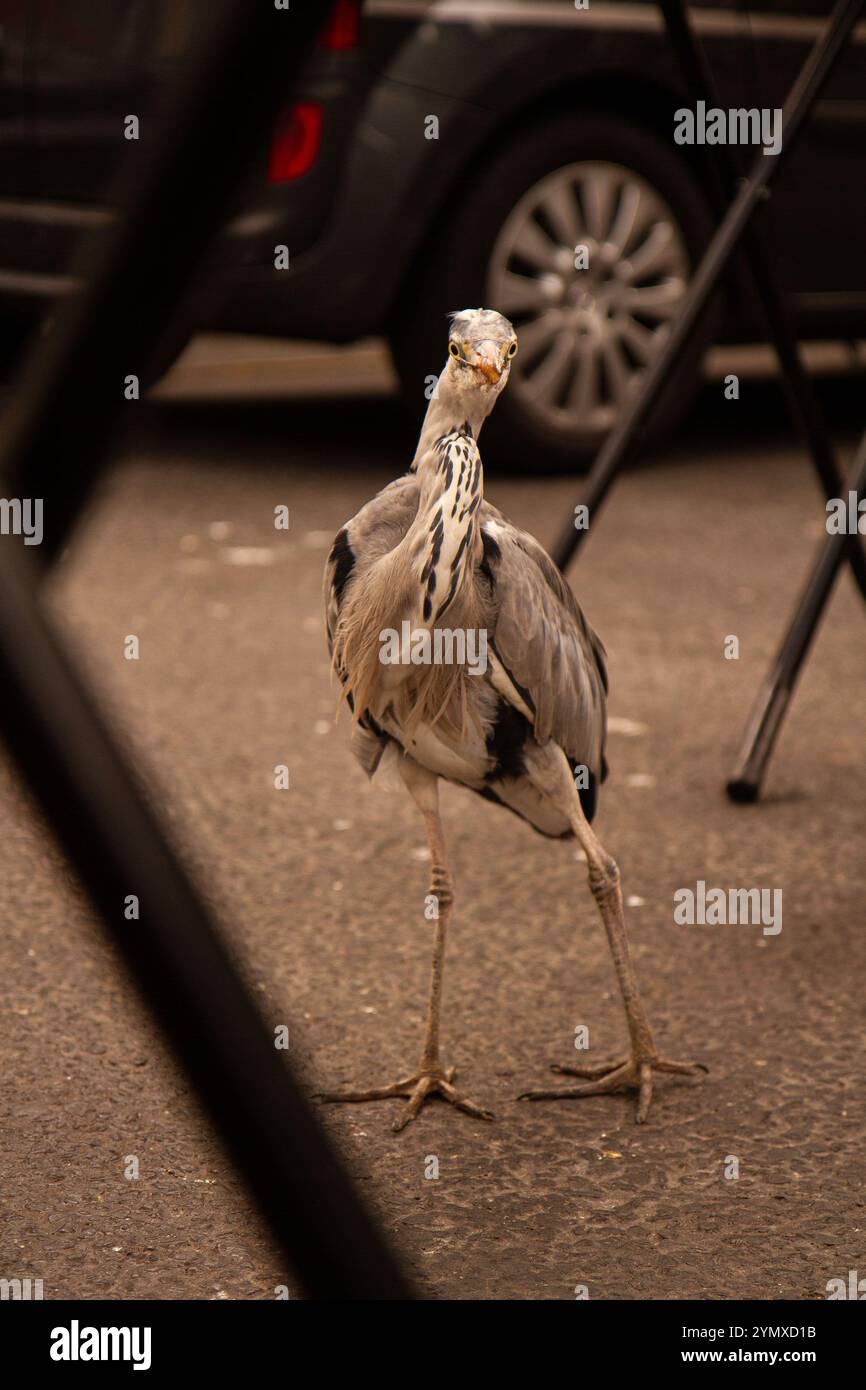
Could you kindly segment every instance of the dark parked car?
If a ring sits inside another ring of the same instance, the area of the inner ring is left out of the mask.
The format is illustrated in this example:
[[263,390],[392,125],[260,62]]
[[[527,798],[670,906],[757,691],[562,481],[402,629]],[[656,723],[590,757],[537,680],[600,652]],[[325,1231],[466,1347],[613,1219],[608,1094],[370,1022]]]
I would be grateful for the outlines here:
[[[340,1],[297,98],[250,176],[243,207],[220,240],[206,287],[184,329],[216,328],[339,341],[385,332],[414,409],[427,377],[442,366],[446,311],[486,302],[513,318],[521,341],[508,392],[488,428],[501,449],[525,460],[568,461],[597,447],[658,347],[714,224],[703,189],[703,147],[674,143],[675,111],[687,103],[656,5],[595,0],[585,10],[566,0],[385,0]],[[196,0],[125,0],[4,0],[0,81],[0,309],[32,312],[67,288],[73,238],[107,223],[118,165],[132,156],[121,125],[126,114],[153,109],[193,21],[205,22]],[[778,274],[803,337],[866,336],[866,268],[862,217],[866,143],[866,35],[860,30],[850,45],[762,214]],[[756,10],[708,2],[690,10],[726,108],[779,108],[831,5],[825,0],[776,0],[761,0]],[[760,338],[762,322],[744,284],[729,285],[724,306],[704,319],[703,342]],[[669,394],[668,416],[683,410],[701,369],[697,349]],[[289,248],[289,270],[275,268],[275,246]]]

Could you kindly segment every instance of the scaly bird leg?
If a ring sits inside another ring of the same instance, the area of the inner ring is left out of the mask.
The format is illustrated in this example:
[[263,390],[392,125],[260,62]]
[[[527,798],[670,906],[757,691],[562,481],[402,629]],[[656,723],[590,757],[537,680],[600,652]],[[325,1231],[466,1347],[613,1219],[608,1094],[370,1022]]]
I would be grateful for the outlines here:
[[638,1089],[637,1123],[645,1123],[652,1098],[654,1072],[690,1075],[708,1069],[701,1063],[672,1061],[658,1053],[640,995],[627,937],[619,870],[616,863],[599,842],[584,815],[579,796],[569,775],[569,816],[576,836],[586,855],[590,888],[596,901],[606,931],[625,1009],[631,1044],[631,1055],[625,1060],[594,1067],[552,1066],[556,1073],[588,1078],[583,1085],[525,1092],[518,1098],[529,1100],[579,1098],[630,1088]]
[[438,1094],[458,1109],[477,1118],[491,1120],[493,1114],[465,1098],[453,1085],[455,1068],[444,1069],[440,1061],[439,1040],[444,958],[449,924],[454,901],[453,884],[448,867],[438,806],[438,779],[406,756],[401,765],[401,773],[425,820],[432,863],[430,893],[436,900],[432,972],[422,1057],[417,1071],[407,1078],[387,1086],[360,1091],[324,1093],[321,1098],[330,1102],[358,1102],[396,1097],[408,1099],[408,1105],[392,1126],[395,1132],[402,1130],[415,1118],[429,1095]]

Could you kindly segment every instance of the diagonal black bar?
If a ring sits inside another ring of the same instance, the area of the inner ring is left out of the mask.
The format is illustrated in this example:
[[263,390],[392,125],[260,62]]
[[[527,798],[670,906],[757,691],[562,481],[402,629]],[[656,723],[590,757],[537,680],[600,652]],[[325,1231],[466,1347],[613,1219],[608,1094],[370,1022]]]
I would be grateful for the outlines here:
[[[802,666],[845,558],[849,533],[829,535],[824,542],[817,562],[804,588],[788,630],[781,644],[772,667],[758,694],[727,790],[731,799],[740,802],[752,802],[757,799],[766,767]],[[839,494],[845,497],[848,490],[854,492],[858,500],[866,494],[866,433],[863,434],[846,491]]]
[[[790,316],[777,286],[774,271],[759,227],[753,221],[744,228],[742,238],[745,264],[762,307],[770,338],[775,347],[782,371],[782,383],[790,413],[809,451],[827,497],[838,497],[842,493],[843,479],[837,465],[827,426],[811,376],[804,367]],[[702,49],[696,40],[682,0],[660,0],[668,35],[686,80],[691,101],[705,99],[709,107],[719,107],[720,103],[713,76]],[[732,147],[720,144],[705,161],[708,177],[707,191],[717,218],[721,220],[727,211],[730,190],[735,189],[740,172]],[[854,574],[862,594],[866,599],[866,556],[858,537],[850,538],[849,556]]]
[[[759,692],[733,772],[726,784],[727,795],[736,802],[756,801],[797,680],[838,571],[833,559],[840,548],[828,546],[812,577],[772,667]],[[790,411],[808,448],[827,497],[840,497],[846,493],[811,376],[805,371],[789,315],[776,285],[774,273],[758,226],[753,221],[743,230],[744,257],[782,367],[782,381]],[[704,97],[711,106],[720,105],[711,71],[692,31],[681,0],[660,0],[670,39],[688,83],[690,97],[694,101]],[[730,146],[719,146],[707,162],[710,195],[718,217],[723,217],[727,200],[719,169],[724,169],[729,188],[734,188],[739,170]],[[866,558],[858,535],[854,533],[841,540],[862,595],[866,596]]]
[[[783,110],[784,145],[777,156],[758,156],[698,266],[679,315],[662,352],[649,369],[642,388],[623,420],[608,436],[589,475],[583,499],[592,524],[619,469],[634,456],[663,386],[689,346],[695,327],[759,203],[768,195],[769,186],[791,151],[803,122],[835,67],[863,6],[864,0],[838,0],[823,33],[816,42],[790,92]],[[564,571],[588,530],[577,530],[570,519],[553,551],[557,563]]]
[[329,0],[292,0],[291,9],[276,10],[274,0],[217,0],[190,41],[190,59],[162,123],[142,118],[141,137],[124,157],[126,179],[118,198],[128,211],[112,240],[91,245],[81,271],[88,284],[83,294],[63,306],[56,329],[33,362],[4,421],[0,457],[0,474],[9,495],[44,498],[44,540],[38,559],[49,563],[63,544],[103,466],[107,448],[122,414],[128,419],[141,406],[124,398],[124,378],[129,374],[141,375],[203,267],[207,246],[221,226],[256,153],[267,146],[277,119],[330,11]]
[[[405,1298],[412,1294],[286,1065],[281,1065],[266,1029],[232,964],[208,913],[198,899],[41,611],[34,559],[8,537],[0,546],[0,731],[161,1023],[308,1293],[317,1298]],[[4,422],[6,491],[45,499],[46,559],[55,554],[71,528],[103,463],[123,400],[122,377],[142,367],[170,319],[241,175],[249,153],[267,134],[330,7],[308,4],[277,11],[272,0],[232,0],[215,11],[170,125],[117,239],[107,250],[88,290],[22,384],[13,418]],[[122,913],[130,893],[141,899],[141,920],[131,924]]]
[[[50,631],[37,597],[36,573],[22,555],[19,541],[0,540],[0,727],[20,769],[72,861],[146,1000],[157,1016],[310,1296],[325,1298],[408,1298],[408,1289],[307,1104],[232,965],[222,941],[180,867],[55,636]],[[123,908],[129,894],[139,898],[140,919],[127,921]]]

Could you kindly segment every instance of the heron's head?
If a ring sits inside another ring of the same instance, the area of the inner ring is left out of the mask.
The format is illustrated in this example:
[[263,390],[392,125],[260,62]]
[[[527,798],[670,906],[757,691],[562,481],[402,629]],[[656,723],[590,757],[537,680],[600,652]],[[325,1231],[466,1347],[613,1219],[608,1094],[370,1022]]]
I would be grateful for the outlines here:
[[451,328],[448,345],[449,357],[443,377],[457,393],[479,394],[488,398],[488,410],[507,383],[511,361],[517,351],[517,338],[512,324],[496,310],[478,308],[458,311],[451,316]]

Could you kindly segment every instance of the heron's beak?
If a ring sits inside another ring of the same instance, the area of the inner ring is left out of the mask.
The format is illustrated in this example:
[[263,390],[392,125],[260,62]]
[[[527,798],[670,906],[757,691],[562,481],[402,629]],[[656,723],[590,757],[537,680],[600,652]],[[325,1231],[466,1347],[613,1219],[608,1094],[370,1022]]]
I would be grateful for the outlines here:
[[476,354],[474,364],[492,385],[497,384],[502,376],[503,367],[499,351],[496,344],[492,343],[481,345]]
[[476,364],[478,368],[491,384],[497,384],[500,379],[502,374],[500,369],[494,364],[480,359]]

